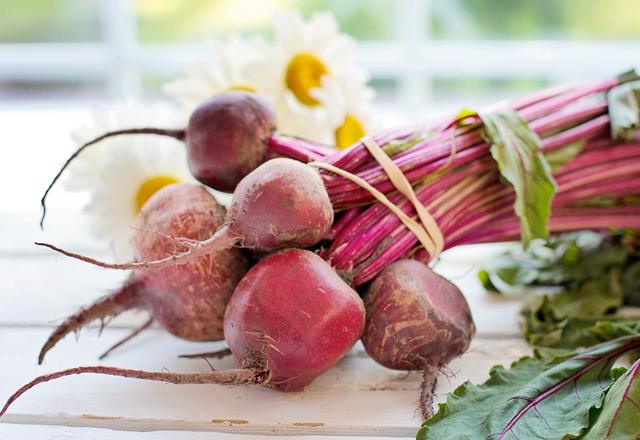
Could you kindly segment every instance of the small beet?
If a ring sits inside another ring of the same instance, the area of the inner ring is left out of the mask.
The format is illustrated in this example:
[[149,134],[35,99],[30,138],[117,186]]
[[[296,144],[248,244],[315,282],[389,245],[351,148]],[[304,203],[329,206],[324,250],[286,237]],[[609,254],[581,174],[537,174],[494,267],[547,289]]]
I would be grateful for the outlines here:
[[187,126],[185,139],[188,147],[188,163],[193,176],[205,185],[221,191],[232,192],[241,179],[267,159],[267,142],[275,129],[275,117],[268,104],[256,94],[238,91],[227,91],[214,96],[205,101],[194,110]]
[[330,200],[319,173],[314,169],[293,159],[277,158],[266,162],[244,178],[237,187],[225,222],[231,235],[238,237],[239,246],[268,251],[290,246],[305,247],[314,245],[327,235],[333,222],[334,214]]
[[226,192],[232,192],[240,180],[268,158],[268,142],[275,130],[275,116],[269,104],[257,94],[241,91],[227,91],[215,95],[205,101],[194,110],[185,129],[176,130],[157,128],[137,128],[118,130],[106,133],[82,145],[70,156],[51,182],[41,199],[42,213],[40,224],[42,227],[46,212],[46,197],[69,164],[88,147],[108,138],[122,135],[151,134],[171,137],[186,142],[189,169],[196,179],[214,189]]
[[475,332],[475,327],[468,304],[459,289],[452,283],[434,272],[427,266],[415,260],[399,260],[386,267],[371,284],[364,298],[367,315],[367,321],[362,339],[365,349],[375,361],[389,368],[404,370],[424,370],[425,382],[421,402],[425,417],[430,416],[433,395],[439,370],[454,358],[466,351]]
[[[147,310],[156,322],[173,335],[187,340],[202,341],[219,340],[223,338],[223,320],[225,307],[237,284],[248,268],[247,260],[238,249],[228,249],[222,251],[201,256],[187,264],[167,267],[153,272],[142,270],[134,271],[122,287],[113,293],[101,298],[89,306],[81,309],[62,323],[52,334],[43,347],[39,357],[41,363],[48,350],[67,334],[78,330],[90,321],[116,316],[126,310],[134,308]],[[161,189],[148,200],[139,215],[133,239],[134,250],[137,258],[161,258],[173,253],[176,247],[176,239],[202,240],[212,235],[224,220],[225,210],[202,186],[187,184],[174,184]]]

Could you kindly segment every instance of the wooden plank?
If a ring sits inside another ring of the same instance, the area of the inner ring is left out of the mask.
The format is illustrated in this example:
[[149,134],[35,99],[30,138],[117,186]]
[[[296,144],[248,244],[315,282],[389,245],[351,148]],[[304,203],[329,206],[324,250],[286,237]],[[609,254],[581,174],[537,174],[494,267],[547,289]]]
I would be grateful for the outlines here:
[[[256,435],[213,432],[156,431],[143,432],[117,431],[112,429],[100,428],[73,427],[49,425],[38,425],[4,424],[0,423],[0,438],[15,440],[84,440],[88,439],[97,440],[254,440]],[[287,440],[336,440],[335,436],[287,436]],[[339,436],[339,440],[361,440],[374,437]],[[396,439],[400,437],[375,437],[376,440],[388,440]],[[415,435],[407,438],[415,438]]]
[[86,218],[82,213],[80,208],[83,202],[83,198],[77,196],[72,198],[77,201],[77,206],[71,207],[63,211],[53,209],[46,221],[44,230],[40,229],[39,224],[40,212],[36,210],[13,212],[2,212],[2,221],[0,231],[0,255],[5,256],[21,255],[36,256],[44,254],[44,249],[35,245],[35,241],[53,243],[78,252],[92,254],[104,253],[109,250],[108,246],[92,239],[88,227]]
[[[0,325],[50,325],[63,319],[78,308],[114,288],[128,275],[124,272],[101,269],[61,256],[56,255],[47,250],[42,250],[37,257],[19,256],[0,258],[0,300]],[[479,335],[490,337],[501,336],[515,336],[519,334],[517,319],[520,302],[511,298],[487,294],[476,278],[477,264],[471,261],[461,261],[445,258],[434,267],[458,285],[465,294],[470,304],[478,330]],[[145,315],[128,313],[115,320],[111,325],[118,326],[130,326],[139,324]]]
[[[420,422],[417,412],[420,374],[389,370],[378,365],[368,357],[361,346],[357,345],[342,362],[301,392],[283,393],[257,386],[227,387],[212,385],[177,386],[159,383],[89,375],[70,377],[38,386],[16,402],[2,422],[90,427],[140,431],[159,430],[233,432],[247,434],[413,436]],[[72,366],[94,364],[96,355],[102,348],[125,334],[125,329],[106,329],[97,345],[93,338],[81,337],[79,342],[67,337],[50,353],[45,366],[39,367],[34,362],[40,345],[47,335],[47,328],[0,328],[0,345],[4,347],[0,360],[3,367],[0,396],[7,396],[25,382],[40,374]],[[198,344],[178,340],[158,330],[151,330],[110,358],[109,364],[122,367],[189,372],[203,371],[209,367],[203,361],[178,359],[177,354],[218,348],[220,344]],[[455,386],[468,379],[477,382],[485,379],[491,366],[497,363],[506,364],[530,351],[522,339],[489,340],[477,338],[468,353],[451,364],[447,375],[442,375],[437,391],[437,401],[441,401]],[[216,369],[225,369],[234,366],[231,357],[213,362]]]

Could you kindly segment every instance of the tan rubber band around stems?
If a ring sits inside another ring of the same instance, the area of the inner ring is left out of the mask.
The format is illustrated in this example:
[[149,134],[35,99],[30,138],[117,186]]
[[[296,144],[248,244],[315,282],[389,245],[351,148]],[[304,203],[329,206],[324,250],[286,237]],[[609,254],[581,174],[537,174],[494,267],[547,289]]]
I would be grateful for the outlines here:
[[386,197],[383,193],[379,191],[363,179],[347,171],[329,164],[321,162],[310,162],[308,165],[326,170],[343,177],[351,181],[357,185],[371,193],[373,197],[388,208],[418,239],[421,244],[429,253],[432,258],[436,255],[436,248],[430,236],[424,227],[406,214]]
[[430,213],[418,199],[409,181],[400,169],[374,140],[368,137],[365,137],[360,140],[383,169],[396,189],[406,197],[414,207],[423,226],[426,232],[430,237],[435,247],[435,254],[431,254],[432,259],[437,257],[444,249],[444,237],[439,227]]

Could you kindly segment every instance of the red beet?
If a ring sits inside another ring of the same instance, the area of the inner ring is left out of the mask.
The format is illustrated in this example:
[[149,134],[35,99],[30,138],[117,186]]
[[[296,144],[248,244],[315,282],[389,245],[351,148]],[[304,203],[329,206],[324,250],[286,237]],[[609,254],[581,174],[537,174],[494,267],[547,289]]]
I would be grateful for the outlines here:
[[229,384],[259,384],[279,390],[288,391],[301,389],[338,362],[360,337],[365,323],[364,307],[361,298],[331,268],[327,263],[314,253],[298,249],[286,249],[266,257],[254,266],[240,282],[228,306],[224,321],[225,333],[231,351],[242,368],[236,370],[189,374],[162,372],[151,372],[102,366],[77,367],[38,377],[15,392],[8,400],[0,412],[2,417],[12,402],[35,385],[69,375],[82,374],[102,374],[183,384],[204,383]]
[[343,357],[361,335],[364,324],[364,310],[361,298],[332,269],[327,263],[314,253],[298,249],[287,249],[268,256],[254,266],[240,282],[227,308],[224,322],[225,338],[238,363],[243,367],[269,369],[271,376],[270,386],[285,391],[301,389]]
[[[39,357],[41,363],[48,350],[67,334],[78,330],[90,321],[112,317],[126,310],[134,308],[148,310],[155,321],[172,334],[181,338],[198,341],[219,340],[223,338],[222,326],[225,307],[237,284],[248,268],[247,260],[238,249],[229,249],[201,256],[195,260],[181,266],[171,266],[152,272],[141,270],[134,271],[123,287],[73,314],[55,330],[43,347]],[[226,210],[202,187],[190,184],[176,184],[165,187],[152,196],[144,206],[139,216],[133,242],[136,256],[140,259],[153,259],[165,257],[176,250],[175,238],[202,240],[210,237],[223,221]]]
[[425,417],[430,416],[433,394],[439,370],[454,358],[466,351],[475,332],[475,328],[469,307],[463,295],[454,284],[432,271],[428,266],[413,260],[400,260],[386,267],[371,284],[364,298],[367,315],[367,321],[362,338],[366,351],[379,363],[389,368],[404,370],[424,370],[425,382],[421,402]]
[[275,129],[275,117],[268,104],[256,94],[238,91],[228,91],[216,95],[199,105],[192,113],[185,134],[185,139],[188,149],[188,159],[189,167],[194,177],[206,185],[221,191],[232,192],[243,177],[267,159],[267,141]]
[[276,158],[263,164],[241,181],[236,189],[225,223],[228,231],[224,234],[235,236],[240,246],[263,250],[272,250],[290,246],[307,247],[315,244],[327,235],[333,222],[334,214],[329,197],[317,171],[302,163],[287,158]]
[[232,192],[242,178],[267,159],[268,141],[275,129],[275,116],[267,102],[256,94],[242,91],[227,91],[215,95],[198,106],[193,112],[186,128],[182,130],[175,130],[156,128],[139,128],[119,130],[106,133],[88,142],[80,147],[70,156],[49,185],[41,200],[42,210],[41,227],[46,214],[46,197],[69,164],[86,148],[107,138],[115,136],[137,134],[152,134],[172,137],[186,143],[189,167],[194,177],[207,186],[221,191]]
[[66,255],[106,268],[119,269],[144,269],[173,267],[178,263],[183,264],[212,252],[238,245],[243,247],[261,251],[271,251],[286,247],[308,247],[314,245],[326,236],[330,230],[334,214],[331,202],[320,177],[316,170],[300,162],[285,158],[276,158],[265,162],[244,178],[238,185],[234,193],[233,199],[223,225],[212,237],[202,241],[186,240],[178,240],[179,244],[186,249],[161,258],[148,255],[146,259],[131,263],[107,263],[69,252],[48,244],[37,243],[51,248]]

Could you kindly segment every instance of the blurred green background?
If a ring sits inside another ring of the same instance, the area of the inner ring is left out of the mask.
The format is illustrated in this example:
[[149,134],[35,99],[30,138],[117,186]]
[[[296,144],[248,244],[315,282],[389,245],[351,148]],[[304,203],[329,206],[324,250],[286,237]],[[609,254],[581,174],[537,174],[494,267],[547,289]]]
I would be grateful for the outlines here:
[[[197,54],[184,48],[202,45],[201,58],[206,55],[204,41],[233,32],[269,34],[270,19],[277,10],[295,8],[307,16],[315,11],[328,10],[335,14],[343,30],[360,41],[364,67],[371,71],[380,101],[410,108],[408,102],[457,103],[471,99],[482,102],[522,93],[552,83],[610,74],[594,59],[604,52],[611,57],[609,48],[624,43],[629,53],[629,44],[640,42],[640,0],[324,0],[0,0],[0,98],[12,100],[121,98],[125,95],[159,96],[162,83],[178,74]],[[570,47],[561,52],[547,42],[577,42],[584,53],[584,66],[567,66],[567,72],[555,63]],[[531,73],[523,66],[515,71],[507,54],[521,51],[520,44],[526,44],[532,54]],[[108,62],[120,67],[105,74],[97,59],[103,47],[129,45],[136,44],[114,55],[107,50]],[[432,64],[415,68],[407,58],[413,56],[411,50],[424,50],[426,59],[433,53]],[[495,45],[499,59],[489,58],[484,66],[477,52],[492,51]],[[640,62],[637,56],[612,67],[613,72],[625,69]],[[66,49],[76,46],[83,48],[75,57]],[[589,48],[590,42],[614,44],[609,46]],[[30,57],[21,65],[20,49]],[[52,57],[49,64],[40,61],[39,55]],[[3,47],[9,51],[3,64]],[[544,71],[546,58],[549,62],[549,73]],[[531,42],[543,42],[532,47]]]
[[[636,39],[640,37],[640,1],[632,0],[456,0],[434,2],[432,15],[425,18],[434,38],[474,39],[478,38],[495,39],[565,38],[578,39]],[[261,0],[136,0],[131,2],[138,22],[139,38],[143,42],[197,41],[232,31],[249,32],[264,32],[273,13],[282,8],[295,8],[307,15],[317,10],[330,10],[336,14],[344,30],[356,38],[364,40],[383,40],[393,38],[396,32],[393,11],[399,2],[392,0]],[[100,0],[0,0],[0,42],[44,42],[99,41],[101,37]]]

